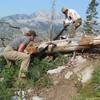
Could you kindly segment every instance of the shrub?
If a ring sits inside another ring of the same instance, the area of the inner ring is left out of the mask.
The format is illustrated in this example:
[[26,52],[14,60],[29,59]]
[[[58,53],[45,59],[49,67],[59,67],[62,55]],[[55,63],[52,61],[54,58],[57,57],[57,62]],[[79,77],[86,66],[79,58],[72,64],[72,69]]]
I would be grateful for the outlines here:
[[0,82],[0,100],[11,100],[11,98],[13,94],[12,90],[10,89],[12,88],[7,88],[7,86],[4,86],[6,85],[2,82]]
[[99,100],[100,98],[100,61],[99,63],[95,65],[95,69],[93,73],[92,79],[87,83],[84,85],[85,86],[81,88],[80,93],[80,97],[84,97],[88,100],[89,99],[90,100],[94,99],[92,100]]
[[6,65],[6,62],[4,58],[0,58],[0,63],[1,61],[0,66],[1,66],[0,69],[0,77],[4,79],[0,82],[0,100],[11,100],[12,95],[14,95],[12,90],[24,90],[28,88],[28,87],[30,88],[34,86],[36,86],[36,84],[41,86],[44,87],[48,87],[52,84],[50,79],[48,75],[47,76],[47,72],[49,69],[53,69],[60,65],[64,64],[65,62],[65,60],[63,56],[59,55],[58,56],[54,61],[48,61],[48,59],[46,58],[41,60],[34,58],[35,59],[31,59],[31,61],[27,75],[27,79],[28,77],[27,81],[24,81],[20,80],[22,81],[17,80],[18,75],[20,66],[20,62],[17,62],[17,65]]

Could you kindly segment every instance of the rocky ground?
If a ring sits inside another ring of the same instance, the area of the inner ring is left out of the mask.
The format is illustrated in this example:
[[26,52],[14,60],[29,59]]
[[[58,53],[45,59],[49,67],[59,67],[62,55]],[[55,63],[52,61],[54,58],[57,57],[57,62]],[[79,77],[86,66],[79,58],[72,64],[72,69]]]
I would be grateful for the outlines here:
[[[38,86],[34,89],[30,89],[29,92],[29,97],[33,99],[31,100],[72,100],[72,97],[78,95],[78,92],[82,85],[83,85],[91,79],[93,71],[94,71],[95,65],[95,64],[99,62],[100,57],[99,55],[95,56],[93,56],[95,55],[90,56],[87,54],[84,56],[80,56],[80,55],[75,57],[74,60],[72,57],[70,60],[66,65],[62,66],[58,66],[58,68],[51,70],[50,70],[47,72],[50,77],[52,81],[52,85],[48,88],[44,88],[40,86]],[[95,57],[95,60],[94,58]],[[83,84],[80,84],[81,83]]]

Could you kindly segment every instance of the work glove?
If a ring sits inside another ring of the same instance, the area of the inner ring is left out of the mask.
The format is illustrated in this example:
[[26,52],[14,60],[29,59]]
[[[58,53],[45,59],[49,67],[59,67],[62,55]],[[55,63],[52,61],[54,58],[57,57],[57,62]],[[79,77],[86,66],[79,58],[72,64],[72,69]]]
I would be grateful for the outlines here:
[[28,47],[23,51],[28,54],[33,54],[37,53],[38,49],[38,47]]
[[38,52],[38,46],[37,46],[33,43],[34,44],[30,44],[25,48],[24,52],[28,54],[34,54]]
[[48,42],[48,52],[52,52],[53,50],[56,46],[56,44],[50,42],[49,44]]
[[67,26],[68,25],[64,22],[66,21],[63,21],[63,25],[65,29]]
[[66,21],[63,21],[63,25],[65,29],[71,24],[64,22]]

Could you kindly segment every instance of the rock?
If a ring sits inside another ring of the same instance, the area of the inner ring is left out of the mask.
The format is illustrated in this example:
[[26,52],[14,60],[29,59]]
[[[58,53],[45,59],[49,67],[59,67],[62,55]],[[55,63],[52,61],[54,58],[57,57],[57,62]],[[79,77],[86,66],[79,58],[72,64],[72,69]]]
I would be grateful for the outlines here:
[[65,70],[66,66],[61,66],[55,69],[49,70],[48,69],[47,74],[51,74],[49,75],[60,73],[64,68]]
[[81,72],[82,78],[81,82],[84,83],[85,83],[89,80],[91,79],[93,71],[94,70],[92,66],[86,68]]
[[3,76],[2,78],[0,78],[1,83],[4,79]]
[[33,92],[33,88],[32,90],[31,88],[27,90],[28,93],[32,93]]
[[15,91],[15,96],[12,96],[12,100],[21,100],[19,99],[23,100],[27,100],[26,97],[26,92],[24,91]]
[[66,75],[65,74],[65,79],[69,79],[73,73],[72,71],[68,71]]
[[0,56],[4,56],[3,55],[4,48],[2,48],[4,47],[0,48]]
[[33,96],[31,100],[42,100],[44,99],[38,96]]
[[18,100],[18,96],[13,96],[11,100]]
[[77,56],[76,59],[75,59],[77,64],[79,65],[85,62],[86,62],[86,58],[85,60],[82,56]]

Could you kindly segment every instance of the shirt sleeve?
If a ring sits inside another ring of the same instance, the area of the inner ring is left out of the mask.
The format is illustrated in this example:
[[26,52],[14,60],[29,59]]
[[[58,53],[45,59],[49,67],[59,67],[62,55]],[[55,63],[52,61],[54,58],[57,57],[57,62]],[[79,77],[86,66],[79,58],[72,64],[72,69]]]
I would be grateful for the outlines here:
[[69,11],[72,15],[72,16],[76,18],[77,16],[77,18],[81,18],[79,14],[74,10],[73,9],[69,9]]
[[26,38],[25,38],[22,43],[26,46],[29,44],[30,40]]

